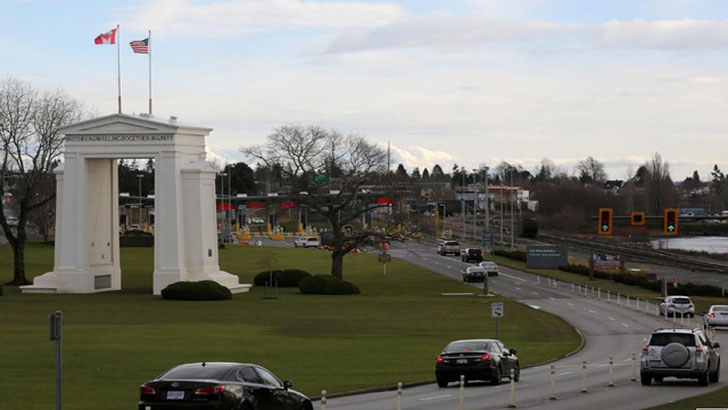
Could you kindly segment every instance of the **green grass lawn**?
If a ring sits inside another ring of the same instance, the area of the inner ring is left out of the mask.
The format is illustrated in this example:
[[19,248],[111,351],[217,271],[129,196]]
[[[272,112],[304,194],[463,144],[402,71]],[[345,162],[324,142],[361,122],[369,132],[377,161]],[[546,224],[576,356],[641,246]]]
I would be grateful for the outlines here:
[[646,410],[680,410],[702,408],[725,408],[728,403],[728,388],[723,388],[713,392],[688,398],[668,404],[652,407]]
[[[498,264],[529,272],[535,274],[551,278],[568,283],[572,283],[595,288],[601,288],[602,292],[608,291],[614,294],[619,293],[623,295],[629,295],[631,299],[638,298],[642,300],[647,300],[653,303],[658,302],[662,299],[659,292],[653,291],[636,286],[632,286],[606,279],[598,279],[590,280],[589,277],[556,269],[528,269],[525,262],[494,255],[488,255],[488,259],[496,261]],[[728,303],[728,298],[694,296],[690,296],[691,300],[694,302],[696,314],[707,310],[711,305]],[[569,257],[571,263],[579,263],[579,261]],[[670,286],[667,291],[670,292]]]
[[[179,363],[198,361],[233,361],[258,363],[270,369],[282,378],[295,380],[297,389],[315,397],[325,388],[330,394],[405,382],[434,379],[434,359],[446,343],[457,338],[494,337],[495,323],[490,317],[490,301],[504,301],[506,317],[501,324],[501,339],[510,347],[516,348],[523,366],[562,356],[579,346],[579,338],[575,330],[559,318],[500,297],[493,298],[440,296],[442,292],[472,292],[472,288],[402,261],[392,261],[385,277],[375,255],[348,255],[345,261],[345,278],[361,287],[361,296],[305,296],[292,289],[281,290],[279,299],[263,299],[263,290],[254,288],[250,293],[234,295],[234,300],[210,302],[165,301],[151,294],[153,249],[123,248],[122,253],[123,291],[93,294],[21,295],[17,288],[4,286],[5,294],[0,300],[0,384],[4,392],[0,408],[16,410],[53,408],[54,398],[54,344],[48,340],[48,315],[57,309],[64,312],[64,409],[127,409],[135,407],[140,383]],[[251,284],[254,274],[260,271],[269,248],[233,246],[220,251],[221,268],[240,276],[243,282]],[[317,274],[329,272],[330,254],[317,249],[276,249],[276,268],[301,268]],[[28,245],[26,267],[30,278],[52,269],[53,248],[38,244]],[[12,258],[9,246],[0,246],[0,283],[11,279]]]

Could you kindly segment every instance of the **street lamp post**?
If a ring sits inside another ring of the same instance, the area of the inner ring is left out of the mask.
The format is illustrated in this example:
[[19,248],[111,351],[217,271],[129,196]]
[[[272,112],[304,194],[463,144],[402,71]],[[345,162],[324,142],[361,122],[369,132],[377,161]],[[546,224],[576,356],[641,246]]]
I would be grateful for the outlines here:
[[222,218],[221,229],[221,241],[225,243],[226,227],[226,215],[224,194],[224,178],[228,174],[224,172],[220,172],[219,174],[221,178],[220,183],[221,200],[220,200],[222,211],[223,209],[221,220]]
[[510,174],[511,196],[510,194],[511,202],[511,213],[510,211],[511,219],[511,244],[510,248],[514,248],[514,196],[513,173],[513,168],[511,168],[510,170]]
[[489,168],[485,165],[483,168],[484,177],[485,193],[485,221],[484,225],[485,233],[481,239],[485,250],[487,253],[490,238],[489,219],[489,207],[490,209],[488,186],[488,172]]
[[139,223],[140,229],[143,225],[142,220],[142,179],[144,176],[144,174],[137,174],[136,176],[138,180],[139,194]]

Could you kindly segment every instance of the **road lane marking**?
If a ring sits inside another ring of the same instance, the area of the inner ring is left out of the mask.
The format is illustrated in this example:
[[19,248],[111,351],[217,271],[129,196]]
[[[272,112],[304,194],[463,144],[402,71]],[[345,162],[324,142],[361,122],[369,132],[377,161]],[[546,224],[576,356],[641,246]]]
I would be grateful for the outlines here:
[[540,308],[540,306],[532,305],[528,304],[526,305],[534,309],[539,310]]
[[511,275],[506,274],[501,272],[500,274],[499,272],[499,276],[507,277],[512,279],[517,280],[521,282],[526,282],[528,281]]
[[519,287],[515,287],[515,290],[520,290],[518,291],[523,290]]
[[575,306],[573,303],[568,302],[566,303],[570,306]]
[[594,314],[598,313],[596,311],[589,309],[588,310],[589,312]]
[[623,326],[627,328],[629,328],[629,325],[625,324],[627,323],[622,323]]
[[440,399],[450,397],[453,395],[451,394],[447,394],[445,395],[436,396],[432,397],[422,398],[418,399],[421,401],[424,401]]
[[608,317],[609,320],[614,321],[616,320],[612,317]]
[[539,293],[534,291],[530,292],[534,295],[538,295]]
[[550,300],[557,300],[553,297],[549,297]]
[[562,373],[556,374],[556,376],[561,376],[571,374],[575,372],[564,372]]

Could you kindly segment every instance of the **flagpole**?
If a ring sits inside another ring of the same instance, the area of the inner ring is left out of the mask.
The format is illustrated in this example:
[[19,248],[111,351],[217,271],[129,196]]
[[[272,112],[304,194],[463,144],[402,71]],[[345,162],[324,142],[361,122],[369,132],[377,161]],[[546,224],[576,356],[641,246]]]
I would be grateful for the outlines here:
[[118,96],[118,112],[120,115],[122,111],[121,98],[121,88],[120,65],[120,42],[121,44],[119,25],[117,24],[116,32],[117,54],[117,62]]
[[148,43],[149,65],[149,115],[152,115],[152,49],[151,34],[151,30],[149,30],[148,37]]

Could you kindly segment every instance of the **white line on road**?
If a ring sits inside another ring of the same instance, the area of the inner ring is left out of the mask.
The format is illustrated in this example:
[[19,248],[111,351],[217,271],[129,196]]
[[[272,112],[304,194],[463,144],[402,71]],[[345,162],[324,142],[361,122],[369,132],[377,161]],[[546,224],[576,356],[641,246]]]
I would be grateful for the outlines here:
[[550,300],[555,300],[555,298],[553,297],[549,297]]
[[609,320],[614,321],[616,320],[612,317],[608,317]]
[[523,290],[519,287],[515,287],[515,289],[521,291],[519,290]]
[[536,292],[530,292],[534,295],[538,295],[540,293]]
[[569,302],[566,303],[570,306],[574,306],[574,304]]
[[596,311],[589,309],[588,310],[589,312],[594,314],[598,313]]
[[435,396],[433,397],[421,398],[418,400],[423,401],[424,401],[440,399],[450,397],[452,396],[452,394],[448,394],[446,395]]
[[566,372],[562,373],[556,374],[556,376],[561,376],[571,374],[575,372]]
[[540,309],[540,306],[532,305],[528,304],[526,305],[532,308],[537,310]]
[[499,276],[507,277],[512,279],[517,280],[521,282],[527,282],[526,280],[510,275],[506,274],[501,272],[500,274],[499,272]]
[[622,323],[623,326],[629,328],[629,325],[625,324],[627,323]]

